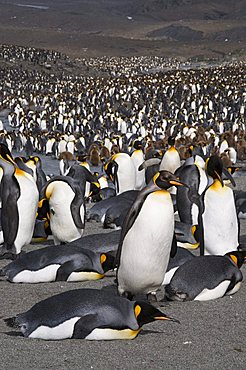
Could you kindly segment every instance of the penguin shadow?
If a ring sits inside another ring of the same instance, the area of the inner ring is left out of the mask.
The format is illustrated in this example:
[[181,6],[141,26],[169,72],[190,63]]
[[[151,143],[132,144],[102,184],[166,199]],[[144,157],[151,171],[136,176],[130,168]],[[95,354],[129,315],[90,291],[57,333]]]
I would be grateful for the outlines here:
[[[162,298],[158,297],[159,299],[156,301],[150,302],[147,297],[147,296],[143,294],[139,294],[139,295],[133,297],[133,300],[136,301],[144,301],[154,306],[158,309],[167,308],[165,307],[170,307],[171,303],[171,301],[169,301],[167,297],[162,294]],[[118,289],[116,284],[109,284],[111,285],[103,286],[101,289],[101,290],[109,292],[113,295],[116,296],[118,296]]]
[[23,337],[22,333],[17,331],[9,331],[7,332],[2,332],[6,335],[12,337]]
[[140,336],[144,335],[142,336],[153,334],[158,334],[163,332],[161,331],[150,329],[142,329],[139,334],[139,336]]

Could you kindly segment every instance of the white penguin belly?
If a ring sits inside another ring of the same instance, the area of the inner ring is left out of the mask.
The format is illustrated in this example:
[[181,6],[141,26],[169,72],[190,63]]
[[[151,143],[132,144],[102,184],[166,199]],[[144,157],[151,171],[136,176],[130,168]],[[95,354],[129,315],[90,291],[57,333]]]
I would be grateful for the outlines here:
[[179,267],[178,265],[177,267],[175,267],[167,272],[165,274],[164,281],[163,279],[162,285],[168,285],[170,282],[175,272]]
[[[50,226],[53,234],[56,239],[62,242],[69,242],[77,239],[81,237],[83,233],[83,229],[77,228],[74,222],[71,211],[71,203],[75,195],[69,185],[61,182],[51,196],[49,202],[51,212],[50,219]],[[84,218],[84,208],[82,204],[80,211],[82,221]]]
[[32,238],[35,224],[36,215],[38,204],[39,195],[37,187],[34,181],[28,178],[24,175],[18,176],[18,180],[20,188],[20,196],[17,202],[17,206],[19,214],[19,221],[18,230],[14,244],[16,249],[16,253],[19,254],[23,246],[30,243]]
[[159,191],[151,194],[147,197],[132,227],[128,232],[123,242],[119,269],[118,273],[119,291],[120,293],[129,291],[133,294],[144,293],[149,293],[158,289],[162,284],[167,267],[169,259],[174,230],[174,215],[172,202],[169,193],[165,191]]
[[136,190],[140,190],[146,185],[145,180],[145,171],[144,169],[140,171],[138,169],[140,165],[144,162],[144,158],[143,153],[142,151],[136,150],[137,151],[133,152],[132,157],[131,157],[134,164],[135,169],[136,173],[136,177],[135,188]]
[[17,283],[31,283],[50,282],[55,281],[57,272],[60,266],[59,264],[54,264],[45,267],[36,271],[26,270],[24,270],[18,273],[12,280],[12,282]]
[[224,296],[230,283],[230,280],[226,280],[224,281],[223,281],[217,286],[213,289],[208,289],[206,288],[194,298],[194,300],[201,301],[206,301],[215,299],[220,298]]
[[203,216],[204,239],[205,251],[205,255],[223,255],[233,250],[236,250],[238,245],[238,226],[233,194],[230,188],[224,186],[220,191],[207,190],[204,200],[205,204],[205,210]]
[[54,327],[45,326],[45,325],[40,326],[29,335],[29,339],[30,338],[49,340],[55,340],[71,338],[73,334],[74,330],[74,327],[76,323],[80,318],[81,317],[74,317]]
[[116,155],[116,161],[118,165],[117,177],[118,183],[119,188],[117,190],[117,194],[119,194],[128,190],[132,190],[135,189],[136,176],[135,169],[133,162],[130,156],[124,153],[120,153]]
[[75,282],[80,281],[97,280],[102,279],[104,276],[105,275],[94,272],[85,272],[81,271],[83,272],[72,272],[69,276],[67,280],[69,282]]
[[226,295],[230,295],[234,294],[241,288],[242,282],[243,281],[239,281],[233,288],[234,289],[232,289],[226,293]]
[[174,148],[170,148],[164,155],[161,162],[159,170],[165,170],[169,171],[173,173],[175,172],[177,168],[179,168],[181,164],[180,159],[180,157],[176,149]]
[[121,330],[106,328],[96,328],[84,339],[89,340],[112,340],[129,339],[133,339],[136,337],[140,330],[125,329]]

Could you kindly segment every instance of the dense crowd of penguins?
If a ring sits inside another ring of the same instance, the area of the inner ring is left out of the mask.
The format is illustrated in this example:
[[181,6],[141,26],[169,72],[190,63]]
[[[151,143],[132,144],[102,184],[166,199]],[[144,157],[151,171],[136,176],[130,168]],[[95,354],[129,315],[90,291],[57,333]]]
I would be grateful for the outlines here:
[[[177,320],[166,316],[160,309],[157,293],[164,285],[164,299],[181,301],[210,300],[239,291],[243,277],[240,269],[246,257],[245,247],[240,239],[240,219],[246,215],[246,195],[244,191],[232,190],[235,185],[235,176],[243,175],[246,152],[245,120],[246,116],[245,63],[238,63],[221,67],[182,71],[177,69],[164,72],[142,74],[142,67],[137,74],[134,60],[132,74],[130,65],[124,75],[109,78],[60,75],[14,68],[2,68],[0,72],[3,83],[0,93],[0,109],[7,113],[7,124],[0,121],[1,232],[0,256],[14,260],[1,269],[1,276],[13,283],[34,283],[58,281],[81,281],[102,279],[110,269],[116,272],[117,294],[107,290],[79,289],[56,295],[38,303],[28,311],[5,320],[8,326],[19,327],[25,337],[48,339],[81,338],[92,340],[125,339],[135,338],[143,325],[156,320]],[[59,161],[60,176],[45,173],[42,167],[43,154]],[[105,228],[117,229],[112,232],[82,236],[88,222],[98,222]],[[52,238],[54,245],[24,253],[23,247],[32,242],[45,242]],[[200,255],[191,251],[199,248]]]

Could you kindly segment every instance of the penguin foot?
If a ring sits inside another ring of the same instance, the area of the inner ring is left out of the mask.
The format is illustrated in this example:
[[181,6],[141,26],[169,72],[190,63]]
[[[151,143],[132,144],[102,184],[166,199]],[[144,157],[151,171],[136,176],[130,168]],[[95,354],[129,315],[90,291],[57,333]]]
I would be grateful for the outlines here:
[[133,300],[133,295],[129,292],[124,292],[121,296],[126,298],[131,301]]
[[156,304],[158,301],[157,302],[157,297],[156,292],[152,292],[147,294],[147,298],[148,302],[152,304]]
[[5,244],[4,244],[0,246],[0,260],[5,259],[15,259],[15,254],[9,250]]

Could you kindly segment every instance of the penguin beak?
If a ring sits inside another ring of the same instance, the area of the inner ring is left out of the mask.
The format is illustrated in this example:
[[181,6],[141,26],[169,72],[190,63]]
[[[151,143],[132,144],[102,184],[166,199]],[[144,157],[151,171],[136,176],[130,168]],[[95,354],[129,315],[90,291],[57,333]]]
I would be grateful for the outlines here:
[[171,180],[168,182],[172,185],[177,186],[184,186],[188,188],[190,187],[186,184],[176,179],[177,180]]
[[180,324],[180,321],[174,318],[173,318],[166,316],[155,316],[154,319],[157,320],[166,320],[178,323]]
[[223,168],[223,172],[226,177],[230,180],[231,184],[235,187],[236,185],[235,181],[231,174],[227,169],[228,168]]

